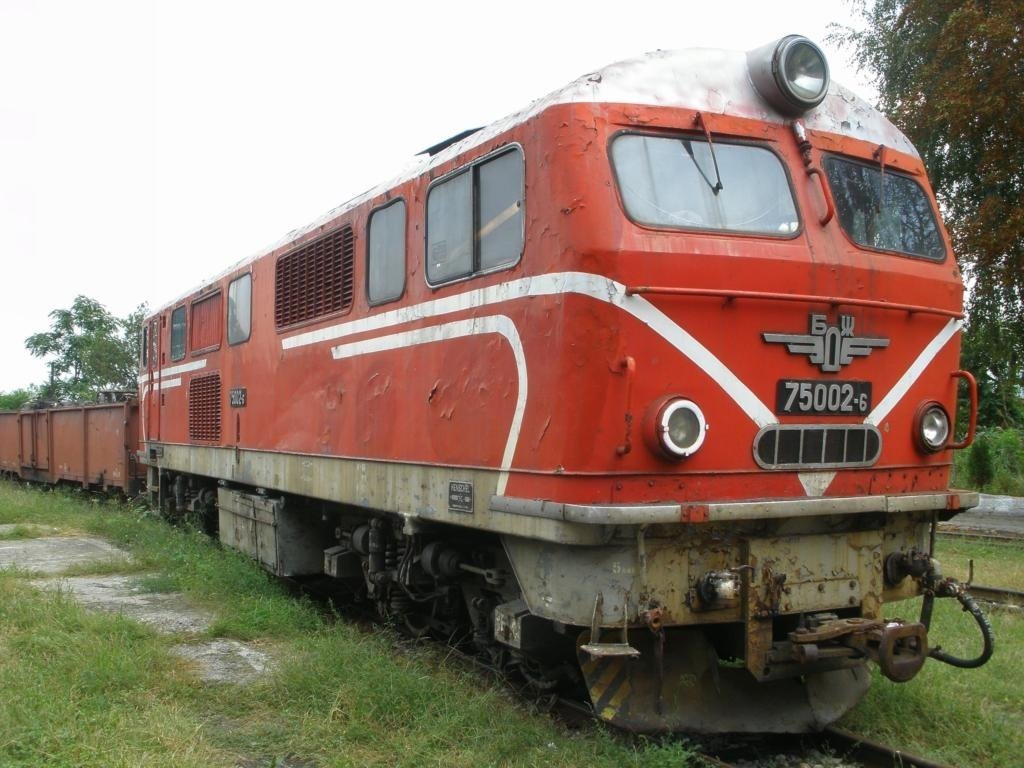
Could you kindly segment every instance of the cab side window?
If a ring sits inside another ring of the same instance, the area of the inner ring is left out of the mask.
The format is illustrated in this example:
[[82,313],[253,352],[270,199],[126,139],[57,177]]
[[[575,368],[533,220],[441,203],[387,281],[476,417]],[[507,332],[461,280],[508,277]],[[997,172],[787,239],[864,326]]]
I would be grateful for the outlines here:
[[228,309],[227,320],[229,345],[239,344],[248,340],[251,334],[251,311],[252,277],[250,272],[237,278],[230,283],[228,291]]
[[171,317],[171,329],[170,356],[172,361],[177,361],[184,358],[186,349],[186,306],[181,306],[173,311]]
[[398,200],[376,210],[370,216],[368,227],[367,266],[367,296],[370,304],[375,305],[398,299],[404,292],[406,268],[406,206],[404,200]]

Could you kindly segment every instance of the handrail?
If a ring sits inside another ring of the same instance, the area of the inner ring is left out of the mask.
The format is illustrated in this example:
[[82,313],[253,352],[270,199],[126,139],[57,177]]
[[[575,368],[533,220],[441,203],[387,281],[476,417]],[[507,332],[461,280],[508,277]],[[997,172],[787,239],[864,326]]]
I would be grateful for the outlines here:
[[820,168],[809,164],[806,168],[807,175],[817,177],[826,206],[826,213],[819,218],[819,222],[822,227],[826,226],[835,216],[836,210],[834,200],[823,173]]
[[896,303],[879,300],[774,292],[746,291],[722,289],[689,288],[658,286],[627,286],[625,290],[627,295],[649,294],[677,296],[719,297],[729,300],[744,298],[765,300],[822,303],[834,306],[840,305],[868,307],[935,315],[959,319],[964,318],[964,313],[956,311],[918,305]]
[[951,377],[965,380],[968,384],[970,403],[970,409],[967,433],[962,441],[951,441],[946,448],[957,450],[966,448],[973,443],[976,435],[979,403],[977,382],[972,374],[965,370],[958,370],[951,373]]

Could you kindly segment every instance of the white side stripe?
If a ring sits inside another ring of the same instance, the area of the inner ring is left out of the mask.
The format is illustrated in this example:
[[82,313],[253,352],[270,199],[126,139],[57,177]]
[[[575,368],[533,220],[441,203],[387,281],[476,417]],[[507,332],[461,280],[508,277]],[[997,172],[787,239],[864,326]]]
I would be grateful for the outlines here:
[[[152,390],[156,392],[181,386],[180,374],[205,368],[207,364],[207,358],[166,368],[153,372]],[[151,390],[149,374],[138,377],[138,382],[141,388],[139,402],[141,413],[141,425],[143,438],[149,440],[147,421],[147,397]]]
[[355,356],[482,334],[499,334],[508,341],[514,355],[518,377],[518,391],[514,412],[501,462],[497,494],[503,494],[507,485],[509,470],[514,457],[521,429],[528,392],[528,380],[525,356],[520,337],[515,325],[508,316],[497,315],[450,322],[420,329],[403,332],[333,347],[331,351],[334,359],[339,360]]
[[626,295],[624,285],[606,277],[587,273],[567,272],[528,277],[398,309],[361,319],[295,335],[282,339],[282,349],[287,350],[406,323],[522,298],[566,294],[583,295],[618,307],[644,323],[697,365],[737,403],[759,428],[777,422],[775,416],[744,383],[709,350],[644,298]]
[[[202,359],[183,364],[162,369],[158,371],[154,371],[154,379],[159,379],[205,368],[207,364],[207,359]],[[146,383],[149,379],[148,375],[142,375],[137,378],[140,384]]]
[[963,320],[951,319],[926,346],[903,375],[888,393],[865,419],[865,423],[878,426],[890,412],[902,399],[943,347],[962,328]]

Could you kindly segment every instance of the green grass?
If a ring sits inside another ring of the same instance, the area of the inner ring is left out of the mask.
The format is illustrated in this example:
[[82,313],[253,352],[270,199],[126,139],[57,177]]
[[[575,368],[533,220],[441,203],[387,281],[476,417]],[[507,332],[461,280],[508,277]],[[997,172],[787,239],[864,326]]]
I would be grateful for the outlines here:
[[1020,543],[940,535],[936,544],[936,558],[940,561],[944,575],[951,576],[963,582],[967,581],[970,572],[969,561],[974,560],[974,582],[985,586],[1024,590],[1024,546]]
[[[101,536],[130,550],[143,589],[159,592],[181,590],[218,616],[209,634],[253,640],[275,660],[274,673],[246,687],[200,684],[167,649],[173,641],[120,617],[87,613],[63,595],[36,591],[20,574],[0,572],[0,766],[198,766],[273,765],[275,760],[293,756],[293,764],[336,766],[683,766],[690,764],[683,744],[621,740],[596,727],[570,733],[545,716],[532,716],[504,686],[446,662],[441,647],[397,642],[386,632],[369,632],[324,617],[313,605],[289,595],[245,557],[220,548],[200,532],[171,528],[143,509],[57,492],[43,492],[0,483],[0,523],[40,523]],[[1024,617],[998,611],[992,616],[997,636],[996,656],[981,670],[958,670],[931,660],[910,684],[894,684],[876,674],[871,693],[841,724],[856,731],[954,765],[1005,768],[1019,766],[1024,749],[1024,673]],[[974,558],[977,582],[1024,589],[1024,548],[1018,545],[939,537],[937,554],[947,574],[966,579],[968,559]],[[977,653],[978,630],[954,602],[937,603],[931,641],[965,656]],[[916,619],[919,601],[887,606],[888,615]]]
[[208,740],[193,738],[201,723],[180,702],[194,696],[192,683],[172,662],[166,652],[163,639],[134,622],[115,615],[87,613],[65,595],[38,591],[8,574],[0,573],[0,700],[0,766],[197,766],[230,764],[225,751]]
[[144,573],[150,569],[151,565],[121,556],[113,556],[105,559],[84,562],[71,565],[61,570],[58,575],[67,577],[90,576],[99,576],[117,574]]
[[16,524],[11,529],[4,531],[0,531],[0,541],[18,540],[36,538],[47,536],[57,535],[58,532],[51,527],[45,527],[33,525]]
[[[874,670],[872,688],[867,696],[840,724],[857,732],[952,765],[1016,768],[1024,764],[1024,631],[1024,615],[996,608],[988,611],[996,636],[995,656],[980,670],[960,670],[930,659],[916,678],[905,684],[891,683]],[[975,581],[990,586],[1024,589],[1024,545],[963,539],[939,536],[935,554],[942,564],[944,574],[966,581],[969,558],[975,561]],[[951,599],[938,600],[928,640],[961,657],[975,657],[981,649],[980,634],[972,619]],[[920,600],[886,605],[886,615],[916,620],[920,611]]]
[[[989,614],[996,634],[995,656],[983,667],[975,670],[960,670],[929,659],[913,681],[902,684],[892,683],[874,671],[872,688],[866,697],[840,724],[854,731],[955,766],[1018,768],[1024,759],[1024,694],[1022,688],[1024,661],[1024,622],[1018,614],[995,610]],[[975,656],[980,649],[980,638],[973,622],[952,600],[937,602],[929,641],[961,656]],[[920,605],[919,601],[888,605],[888,615],[916,618]]]
[[681,743],[627,742],[595,727],[570,733],[545,716],[533,716],[500,684],[445,662],[443,649],[435,645],[399,645],[387,631],[369,632],[327,618],[310,603],[291,597],[247,558],[220,548],[201,533],[172,528],[145,511],[118,504],[0,483],[0,523],[45,523],[105,537],[131,551],[130,571],[149,571],[139,579],[151,592],[178,589],[219,615],[209,634],[253,640],[275,660],[273,673],[246,687],[201,684],[188,671],[188,665],[167,653],[175,638],[161,635],[119,616],[87,613],[64,594],[38,591],[21,574],[0,571],[0,766],[199,766],[274,765],[279,758],[319,766],[625,766],[675,768],[689,764],[688,750]]

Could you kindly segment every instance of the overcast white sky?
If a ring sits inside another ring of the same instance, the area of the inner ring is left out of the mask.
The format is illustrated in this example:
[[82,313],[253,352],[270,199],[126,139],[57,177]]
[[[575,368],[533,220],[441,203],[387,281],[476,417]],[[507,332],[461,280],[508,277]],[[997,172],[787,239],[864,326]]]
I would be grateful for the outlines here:
[[414,153],[465,128],[491,123],[594,68],[648,51],[699,46],[746,50],[789,33],[800,32],[823,44],[835,78],[873,101],[873,91],[848,63],[848,54],[825,43],[829,22],[853,23],[847,0],[807,2],[575,2],[464,3],[445,0],[365,3],[156,0],[0,0],[0,328],[0,391],[44,381],[48,368],[24,350],[24,338],[49,326],[48,312],[85,293],[122,316],[144,301],[158,306],[391,175]]

